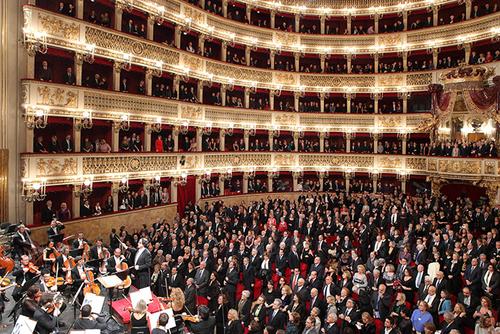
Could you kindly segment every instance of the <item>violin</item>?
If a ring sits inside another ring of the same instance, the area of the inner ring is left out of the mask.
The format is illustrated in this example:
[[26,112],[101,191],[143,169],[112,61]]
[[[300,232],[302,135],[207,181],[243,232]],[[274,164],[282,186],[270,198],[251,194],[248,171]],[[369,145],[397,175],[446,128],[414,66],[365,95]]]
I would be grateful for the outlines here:
[[188,321],[196,323],[201,321],[198,315],[182,315],[182,319],[185,321]]
[[66,280],[62,277],[53,277],[51,276],[46,284],[47,286],[47,287],[51,288],[55,286],[61,287],[60,286],[64,285],[65,281]]
[[28,268],[28,271],[31,273],[35,274],[39,274],[40,272],[39,267],[34,265],[32,262],[29,262],[28,265],[25,265],[24,268]]

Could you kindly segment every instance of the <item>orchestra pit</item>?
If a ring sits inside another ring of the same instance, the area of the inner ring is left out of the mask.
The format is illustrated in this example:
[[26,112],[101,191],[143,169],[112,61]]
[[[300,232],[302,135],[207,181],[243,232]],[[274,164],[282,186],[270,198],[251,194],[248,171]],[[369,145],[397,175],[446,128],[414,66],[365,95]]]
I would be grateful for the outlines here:
[[91,334],[500,334],[500,112],[500,0],[0,0],[0,333],[31,334]]

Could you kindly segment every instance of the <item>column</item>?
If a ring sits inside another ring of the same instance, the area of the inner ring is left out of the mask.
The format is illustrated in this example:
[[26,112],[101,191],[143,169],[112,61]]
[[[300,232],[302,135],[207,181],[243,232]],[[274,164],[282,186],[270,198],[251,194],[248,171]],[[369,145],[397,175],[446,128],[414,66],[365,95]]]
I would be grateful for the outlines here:
[[76,18],[82,20],[83,20],[84,16],[84,0],[77,0],[76,3]]
[[375,172],[372,176],[372,183],[373,193],[377,193],[378,178],[378,174],[375,174]]
[[318,176],[319,180],[319,191],[322,192],[324,191],[324,184],[325,172],[319,172]]
[[273,132],[272,130],[269,130],[268,138],[270,151],[273,151],[274,147],[273,149],[273,144],[274,140],[272,139],[274,139]]
[[83,55],[78,53],[75,53],[74,60],[74,69],[73,69],[75,76],[75,84],[79,86],[83,85],[82,84],[83,61]]
[[175,47],[180,49],[181,47],[181,27],[180,25],[176,25],[175,27],[174,36],[174,43]]
[[270,110],[274,110],[274,94],[273,90],[270,90],[269,93],[269,100]]
[[373,153],[376,154],[377,152],[378,146],[379,134],[377,133],[372,133],[373,143]]
[[145,73],[145,77],[146,93],[147,96],[152,96],[153,80],[152,82],[153,74],[153,73],[151,69],[147,69]]
[[471,52],[471,45],[470,43],[466,43],[465,45],[464,43],[465,59],[465,63],[468,64],[469,64]]
[[379,73],[379,54],[377,53],[375,54],[374,55],[374,72],[375,74]]
[[81,189],[81,185],[79,185],[75,184],[74,186],[73,184],[72,199],[72,218],[78,218],[80,217],[80,213],[81,195],[80,193]]
[[245,47],[245,58],[246,66],[250,66],[251,52],[251,47],[247,45]]
[[273,192],[273,179],[269,173],[268,176],[268,192]]
[[226,62],[227,60],[227,43],[226,41],[222,41],[221,48],[221,61]]
[[146,36],[148,40],[154,40],[154,31],[155,17],[151,15],[149,15],[147,21],[147,36]]
[[405,133],[404,133],[400,134],[400,135],[402,142],[402,154],[405,155],[407,154],[407,134]]
[[297,192],[299,189],[298,178],[299,180],[299,173],[295,172],[292,172],[293,184],[293,186],[292,191]]
[[201,34],[199,34],[198,37],[198,50],[199,54],[203,55],[204,53],[205,39],[205,35]]
[[408,94],[406,93],[404,93],[402,97],[402,105],[403,113],[407,113],[408,111]]
[[73,133],[72,138],[73,140],[74,152],[81,152],[81,130],[80,123],[81,125],[81,120],[77,119],[74,119],[73,124]]
[[205,9],[205,0],[199,0],[199,6],[203,9]]
[[324,73],[325,71],[325,65],[326,55],[325,54],[321,54],[320,57],[320,64],[321,72]]
[[299,72],[300,66],[300,55],[301,57],[300,53],[294,53],[294,58],[295,72]]
[[270,15],[270,25],[271,29],[275,29],[276,28],[275,25],[275,18],[276,12],[273,10],[271,10]]
[[245,151],[248,151],[249,149],[249,130],[245,129],[244,132],[244,139]]
[[201,79],[198,83],[197,88],[197,98],[200,104],[201,103],[202,105],[203,101],[204,83]]
[[248,109],[250,108],[250,89],[249,87],[245,87],[244,92],[244,107]]
[[320,132],[319,136],[320,140],[319,138],[320,148],[320,153],[323,153],[324,151],[324,146],[325,134],[324,132]]
[[300,16],[302,15],[298,14],[295,14],[295,32],[298,33],[300,32]]
[[178,152],[179,150],[179,128],[178,126],[174,126],[172,130],[172,136],[174,144],[174,152]]
[[152,129],[151,124],[147,123],[145,124],[144,135],[144,151],[147,152],[151,152],[151,147]]
[[112,152],[118,152],[119,150],[119,139],[120,125],[120,121],[114,121],[112,127],[112,141],[111,145],[112,149]]
[[347,73],[350,74],[351,72],[352,59],[352,55],[350,54],[348,54],[347,57]]
[[348,132],[344,133],[344,134],[346,141],[346,153],[350,153],[351,151],[351,144],[352,134],[349,132]]
[[197,175],[195,179],[195,202],[197,203],[201,198],[201,180],[199,175]]
[[26,74],[27,78],[35,78],[35,53],[31,54],[28,52],[26,52],[27,63],[26,66]]
[[297,113],[299,110],[299,98],[301,94],[300,92],[294,92],[294,109]]
[[407,72],[408,70],[408,53],[407,51],[403,51],[402,53],[402,57],[403,67],[404,72]]
[[472,4],[472,0],[465,0],[466,10],[466,20],[469,20],[471,17]]
[[177,201],[177,190],[178,184],[177,186],[178,178],[172,178],[170,185],[170,203],[176,203]]
[[175,74],[173,82],[173,87],[176,99],[179,99],[180,81],[180,78],[177,74],[176,76]]
[[408,29],[408,13],[405,9],[405,11],[403,11],[402,15],[403,19],[404,31],[407,31]]
[[347,97],[346,105],[347,113],[351,113],[351,98],[352,100],[351,94],[348,94]]
[[[26,152],[31,153],[34,151],[34,129],[32,128],[25,127],[26,129]],[[22,128],[21,129],[22,131]]]
[[326,32],[326,16],[324,15],[323,14],[320,18],[320,32],[321,34],[325,34]]
[[201,152],[202,151],[203,135],[203,128],[201,127],[197,127],[196,130],[196,144],[197,152]]
[[351,175],[348,173],[346,173],[345,176],[345,187],[346,193],[349,193],[350,191],[350,183]]
[[223,84],[222,83],[220,88],[221,98],[222,106],[226,106],[226,86]]
[[325,112],[325,93],[320,93],[320,112],[323,113]]
[[434,6],[432,7],[433,17],[433,26],[438,26],[439,18],[438,13],[439,15],[439,8],[438,6]]
[[293,134],[294,146],[294,151],[297,152],[298,152],[299,140],[299,134],[298,132],[294,132]]
[[118,211],[119,205],[119,190],[120,182],[119,180],[117,181],[113,181],[111,190],[113,201],[113,211],[116,212]]
[[149,206],[150,204],[150,200],[149,191],[151,184],[151,180],[149,179],[144,179],[143,181],[143,185],[142,185],[144,190],[147,195],[148,193],[147,200],[147,205]]
[[378,94],[374,94],[374,112],[376,115],[379,111],[379,96]]
[[219,180],[218,178],[219,184],[220,196],[224,196],[225,190],[225,181],[223,177],[222,178],[220,174],[219,175]]
[[225,140],[226,130],[224,129],[220,129],[219,132],[219,140],[220,146],[219,150],[221,151],[225,151]]
[[271,69],[274,70],[275,68],[275,55],[276,51],[274,50],[270,50],[270,61]]
[[349,35],[352,34],[352,18],[350,14],[348,17],[347,15],[347,30]]
[[120,81],[121,67],[121,63],[117,61],[116,60],[113,64],[113,90],[115,91],[119,91],[120,89]]
[[406,192],[406,187],[407,175],[402,175],[400,176],[401,184],[401,191],[404,195]]
[[436,69],[437,67],[438,61],[439,51],[438,49],[434,49],[432,50],[433,62],[433,68]]
[[228,12],[228,1],[226,0],[222,0],[222,9],[223,15],[226,19],[227,18]]
[[247,4],[246,7],[246,17],[247,23],[251,23],[252,15],[252,11],[253,7],[251,5]]
[[374,29],[376,34],[380,33],[379,32],[379,22],[380,16],[377,12],[374,16]]
[[123,5],[119,3],[117,3],[115,7],[114,27],[115,30],[120,31],[122,30],[122,23]]
[[249,177],[248,172],[244,172],[243,175],[242,194],[246,194],[248,193],[248,189]]

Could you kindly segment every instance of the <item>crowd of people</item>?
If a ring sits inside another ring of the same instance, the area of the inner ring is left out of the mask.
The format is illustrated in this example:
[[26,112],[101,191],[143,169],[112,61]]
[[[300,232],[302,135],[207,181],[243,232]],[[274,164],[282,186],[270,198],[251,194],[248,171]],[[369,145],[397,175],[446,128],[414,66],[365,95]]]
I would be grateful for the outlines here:
[[459,157],[478,157],[495,158],[498,156],[496,144],[494,140],[483,140],[475,141],[450,140],[436,141],[432,143],[424,142],[426,143],[412,141],[408,141],[407,154],[416,155],[438,156]]

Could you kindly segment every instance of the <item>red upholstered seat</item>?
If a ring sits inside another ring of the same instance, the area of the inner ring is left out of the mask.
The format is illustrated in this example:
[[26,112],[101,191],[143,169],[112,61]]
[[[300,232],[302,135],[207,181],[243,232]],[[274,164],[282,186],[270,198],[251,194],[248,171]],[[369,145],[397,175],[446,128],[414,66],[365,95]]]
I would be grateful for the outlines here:
[[254,298],[256,298],[261,295],[262,291],[262,287],[263,283],[261,279],[256,278],[255,280],[254,289]]
[[208,299],[204,298],[206,297],[201,296],[197,296],[197,301],[198,305],[208,305]]
[[241,297],[241,294],[244,289],[244,287],[242,283],[237,283],[236,290],[236,297],[238,301]]
[[375,319],[376,334],[379,334],[383,332],[383,322],[379,319]]

